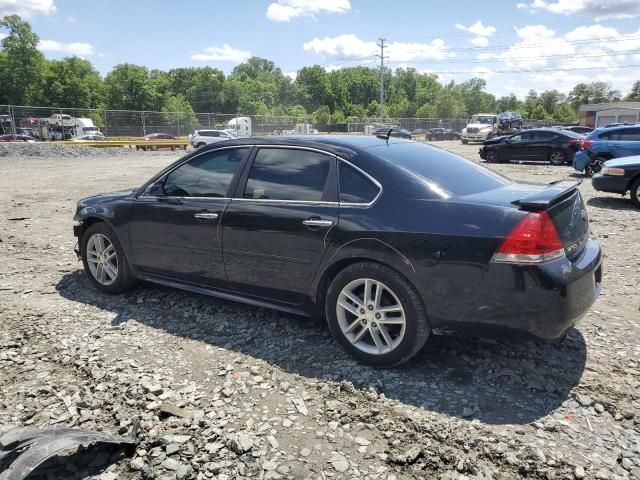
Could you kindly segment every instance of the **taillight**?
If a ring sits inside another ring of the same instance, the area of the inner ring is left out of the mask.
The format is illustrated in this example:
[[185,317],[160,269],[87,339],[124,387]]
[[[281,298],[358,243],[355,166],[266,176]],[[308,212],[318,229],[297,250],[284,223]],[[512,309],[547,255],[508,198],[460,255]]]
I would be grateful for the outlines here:
[[589,148],[594,142],[593,140],[582,140],[580,143],[580,148],[584,150],[585,149]]
[[569,142],[570,145],[576,145],[580,144],[581,140],[579,139],[571,139]]
[[494,262],[522,264],[534,264],[562,257],[566,254],[556,228],[547,212],[529,212],[506,237],[493,258]]

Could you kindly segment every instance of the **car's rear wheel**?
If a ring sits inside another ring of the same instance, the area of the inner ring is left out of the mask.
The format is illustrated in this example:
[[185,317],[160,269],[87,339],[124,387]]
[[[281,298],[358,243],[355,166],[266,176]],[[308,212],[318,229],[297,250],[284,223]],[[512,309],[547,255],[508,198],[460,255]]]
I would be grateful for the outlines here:
[[493,150],[489,150],[486,154],[486,161],[489,163],[499,163],[499,156],[497,151]]
[[567,160],[567,156],[565,152],[561,150],[552,150],[549,154],[549,159],[550,163],[557,166],[560,165],[565,164]]
[[462,141],[461,139],[461,143],[466,145],[467,143],[468,145],[468,141],[463,139]]
[[201,148],[205,146],[206,144],[203,142],[201,142],[197,144],[196,147],[197,148]]
[[325,303],[325,311],[330,331],[343,348],[361,362],[378,367],[392,367],[408,361],[422,348],[428,337],[430,329],[425,309],[418,294],[411,284],[401,275],[388,267],[374,263],[359,263],[350,266],[339,272],[330,284]]
[[632,204],[637,208],[640,208],[640,178],[639,178],[631,185],[630,192],[630,196]]
[[601,171],[603,164],[606,160],[604,158],[600,157],[595,157],[585,168],[585,173],[589,176],[591,177]]
[[81,254],[84,268],[92,284],[98,289],[106,293],[115,294],[130,290],[135,285],[136,281],[132,274],[121,245],[113,230],[106,223],[98,222],[88,227],[81,238]]

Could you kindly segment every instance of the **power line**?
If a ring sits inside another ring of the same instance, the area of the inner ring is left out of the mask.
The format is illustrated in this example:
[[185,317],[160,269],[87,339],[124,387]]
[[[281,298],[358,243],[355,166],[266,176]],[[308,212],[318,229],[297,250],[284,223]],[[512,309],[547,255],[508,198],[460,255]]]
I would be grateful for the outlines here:
[[385,58],[384,53],[385,43],[384,45],[385,39],[383,38],[379,38],[379,42],[381,42],[376,45],[380,48],[380,55],[376,55],[376,57],[380,58],[380,121],[383,122],[384,120],[384,60]]
[[588,70],[608,70],[613,68],[617,69],[628,68],[635,68],[640,67],[640,64],[630,64],[626,65],[620,65],[613,67],[593,67],[561,68],[557,68],[553,67],[536,69],[523,69],[501,70],[492,70],[488,72],[483,72],[475,70],[459,71],[429,71],[428,74],[441,74],[445,75],[468,74],[475,74],[477,75],[499,73],[527,73],[550,72],[564,72]]

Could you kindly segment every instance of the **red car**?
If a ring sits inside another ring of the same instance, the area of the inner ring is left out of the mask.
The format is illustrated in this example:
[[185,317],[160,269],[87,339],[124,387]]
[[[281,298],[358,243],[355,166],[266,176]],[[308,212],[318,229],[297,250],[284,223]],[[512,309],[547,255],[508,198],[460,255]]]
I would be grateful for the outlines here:
[[[147,150],[152,150],[154,151],[163,148],[170,148],[172,151],[176,149],[176,147],[186,149],[186,145],[166,144],[168,145],[154,145],[148,146],[140,145],[136,146],[137,150],[141,149],[146,151]],[[144,137],[145,141],[166,140],[178,140],[177,138],[169,134],[161,133],[152,133],[154,134],[149,134]]]
[[0,142],[23,142],[34,143],[36,140],[32,137],[28,135],[17,134],[17,135],[8,134],[6,135],[1,135],[0,138]]

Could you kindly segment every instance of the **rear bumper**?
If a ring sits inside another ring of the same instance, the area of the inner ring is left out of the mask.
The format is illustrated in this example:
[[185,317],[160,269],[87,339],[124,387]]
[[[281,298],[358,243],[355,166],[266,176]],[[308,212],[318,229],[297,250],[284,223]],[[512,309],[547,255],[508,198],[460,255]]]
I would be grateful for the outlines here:
[[592,177],[592,184],[595,190],[612,193],[617,193],[622,195],[627,194],[629,179],[619,176],[597,174]]
[[591,163],[591,157],[587,154],[585,150],[580,150],[575,153],[573,158],[572,165],[574,169],[580,172],[583,172],[588,164]]
[[590,236],[577,258],[563,258],[536,265],[525,266],[491,263],[487,271],[467,270],[440,284],[440,296],[450,296],[456,300],[444,304],[430,294],[425,295],[425,304],[432,305],[431,312],[432,323],[435,331],[449,331],[481,337],[533,337],[545,340],[561,339],[586,313],[599,296],[602,273],[602,254],[598,239]]

